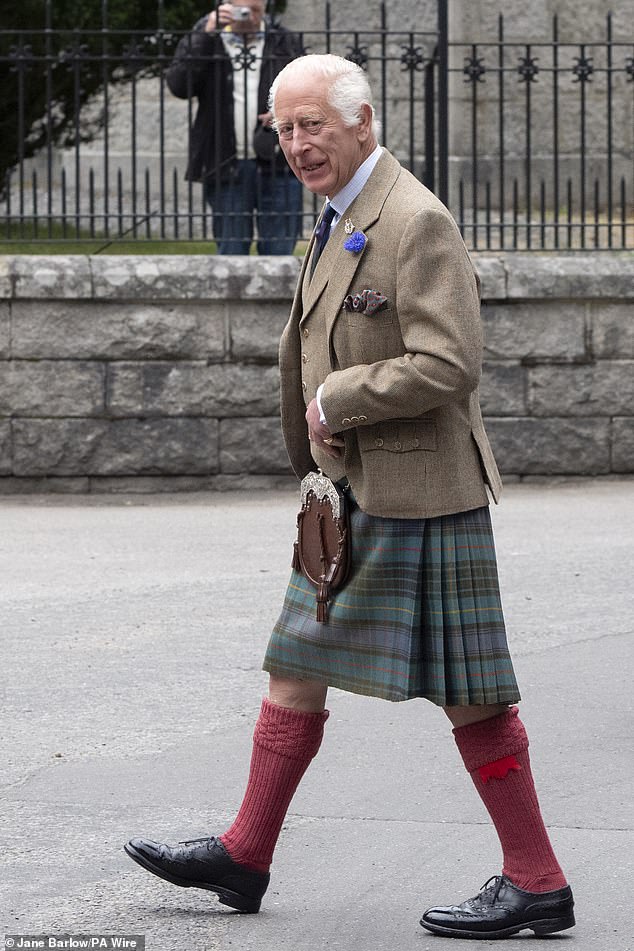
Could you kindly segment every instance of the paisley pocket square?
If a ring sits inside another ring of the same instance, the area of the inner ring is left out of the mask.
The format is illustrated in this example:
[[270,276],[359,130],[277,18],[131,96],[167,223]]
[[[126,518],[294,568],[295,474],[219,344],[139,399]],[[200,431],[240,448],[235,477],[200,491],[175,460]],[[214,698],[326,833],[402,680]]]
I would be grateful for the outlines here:
[[366,289],[354,295],[347,295],[343,302],[343,306],[346,311],[362,313],[371,316],[386,305],[388,299],[377,290]]

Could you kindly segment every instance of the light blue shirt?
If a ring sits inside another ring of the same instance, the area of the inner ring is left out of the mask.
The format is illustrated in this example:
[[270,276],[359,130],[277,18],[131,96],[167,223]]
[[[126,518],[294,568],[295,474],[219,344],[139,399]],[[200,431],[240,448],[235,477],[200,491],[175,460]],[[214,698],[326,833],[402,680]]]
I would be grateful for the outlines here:
[[382,147],[378,144],[375,149],[356,171],[352,178],[333,198],[329,200],[336,213],[331,224],[331,231],[345,213],[348,208],[360,193],[367,182],[382,153]]
[[[382,147],[379,144],[357,170],[350,181],[329,201],[336,213],[331,223],[331,232],[348,208],[360,193],[367,182],[378,161],[382,154]],[[324,383],[317,388],[316,397],[321,423],[327,423],[321,405],[321,395]]]

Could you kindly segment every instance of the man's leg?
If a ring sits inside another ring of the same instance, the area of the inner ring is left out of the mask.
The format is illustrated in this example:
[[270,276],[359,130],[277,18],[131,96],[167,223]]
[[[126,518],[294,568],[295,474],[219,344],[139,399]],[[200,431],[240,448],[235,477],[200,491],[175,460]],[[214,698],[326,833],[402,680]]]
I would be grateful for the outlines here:
[[262,255],[292,255],[296,243],[301,233],[302,185],[292,173],[274,174],[265,170],[258,170],[257,197],[258,253]]
[[244,798],[238,814],[229,830],[220,836],[220,840],[235,861],[258,872],[268,872],[282,825],[292,798],[311,760],[317,753],[322,740],[324,724],[329,714],[324,710],[327,688],[324,684],[289,680],[270,676],[269,699],[264,699],[253,737],[253,748],[249,778]]
[[217,245],[217,254],[224,254],[249,255],[253,234],[253,215],[256,202],[256,175],[255,160],[239,160],[234,177],[228,183],[213,183],[207,186],[206,197],[213,213],[213,232]]
[[445,711],[453,724],[456,743],[477,790],[495,826],[503,850],[503,874],[478,896],[459,906],[428,909],[421,922],[425,928],[442,934],[460,934],[466,937],[506,937],[530,926],[537,934],[558,931],[574,925],[572,895],[554,853],[543,821],[531,772],[527,736],[516,707],[492,705],[479,707],[446,707]]
[[242,911],[257,912],[269,882],[269,868],[280,830],[293,795],[310,762],[319,749],[328,712],[324,709],[328,686],[318,683],[270,677],[269,699],[264,699],[254,733],[250,774],[242,805],[232,826],[220,837],[211,836],[182,842],[172,846],[140,838],[131,839],[124,847],[130,857],[148,871],[176,885],[203,888],[217,893],[221,902]]

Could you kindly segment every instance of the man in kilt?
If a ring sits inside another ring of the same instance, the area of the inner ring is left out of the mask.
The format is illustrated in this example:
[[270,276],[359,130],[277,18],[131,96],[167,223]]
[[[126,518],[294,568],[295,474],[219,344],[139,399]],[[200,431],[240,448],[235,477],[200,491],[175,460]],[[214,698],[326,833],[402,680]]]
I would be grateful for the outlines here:
[[482,350],[478,279],[454,221],[443,204],[377,143],[378,127],[365,74],[357,65],[333,55],[308,55],[289,63],[272,84],[270,102],[281,147],[294,174],[311,192],[328,198],[308,249],[280,349],[282,427],[290,460],[300,479],[319,467],[333,482],[350,488],[352,567],[346,584],[332,595],[326,622],[316,620],[314,587],[295,569],[263,662],[271,683],[255,728],[251,768],[244,800],[233,824],[225,833],[172,846],[137,838],[125,845],[129,855],[146,869],[177,885],[213,890],[226,905],[256,913],[267,887],[274,848],[293,794],[323,739],[327,686],[396,701],[422,696],[446,710],[461,757],[496,827],[503,853],[503,871],[463,904],[427,909],[420,923],[434,934],[471,938],[505,938],[528,928],[540,936],[574,926],[572,894],[549,842],[531,775],[527,736],[514,702],[520,699],[505,635],[486,488],[497,502],[501,484],[482,421],[478,397]]

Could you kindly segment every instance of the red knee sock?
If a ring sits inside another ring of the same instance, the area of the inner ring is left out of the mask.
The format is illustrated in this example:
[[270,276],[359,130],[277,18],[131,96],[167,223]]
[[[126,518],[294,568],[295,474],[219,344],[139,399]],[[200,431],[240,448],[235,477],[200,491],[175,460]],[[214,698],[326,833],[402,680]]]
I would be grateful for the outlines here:
[[532,776],[528,751],[528,738],[515,706],[503,714],[462,727],[454,729],[453,733],[467,769],[492,819],[500,839],[504,859],[503,872],[517,886],[530,892],[544,892],[565,887],[566,880],[554,854],[541,814]]
[[318,752],[328,711],[310,713],[283,707],[264,698],[254,733],[253,748],[248,784],[240,810],[231,827],[219,838],[234,860],[256,871],[268,872],[275,846],[290,802],[311,760]]

